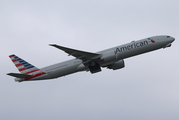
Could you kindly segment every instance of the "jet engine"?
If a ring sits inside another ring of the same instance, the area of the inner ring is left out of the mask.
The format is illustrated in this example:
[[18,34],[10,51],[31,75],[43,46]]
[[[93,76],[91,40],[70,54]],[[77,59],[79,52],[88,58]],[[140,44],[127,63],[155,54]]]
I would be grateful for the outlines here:
[[115,70],[120,69],[125,67],[124,60],[120,60],[107,66],[107,68]]

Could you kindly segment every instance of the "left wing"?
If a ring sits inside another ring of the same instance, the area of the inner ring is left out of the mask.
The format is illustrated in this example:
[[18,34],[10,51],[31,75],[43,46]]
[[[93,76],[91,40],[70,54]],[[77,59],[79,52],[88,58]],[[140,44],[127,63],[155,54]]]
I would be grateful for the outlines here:
[[77,50],[65,47],[54,44],[50,44],[50,46],[53,46],[57,48],[62,50],[70,55],[71,55],[77,58],[78,59],[80,59],[85,63],[90,61],[93,60],[100,58],[102,55],[100,54],[88,52]]

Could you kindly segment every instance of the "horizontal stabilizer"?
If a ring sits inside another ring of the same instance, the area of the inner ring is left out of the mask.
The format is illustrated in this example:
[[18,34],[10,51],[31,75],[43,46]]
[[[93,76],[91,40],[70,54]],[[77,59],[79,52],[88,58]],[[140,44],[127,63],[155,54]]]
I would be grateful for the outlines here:
[[31,77],[31,75],[24,74],[14,73],[10,73],[6,74],[14,77],[21,78]]

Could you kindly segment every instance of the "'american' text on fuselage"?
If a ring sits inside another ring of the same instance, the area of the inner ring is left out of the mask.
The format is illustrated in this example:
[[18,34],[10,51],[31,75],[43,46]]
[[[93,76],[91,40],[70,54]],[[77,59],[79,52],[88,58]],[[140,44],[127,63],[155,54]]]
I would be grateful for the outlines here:
[[121,48],[116,48],[115,54],[119,52],[131,50],[135,48],[141,47],[147,45],[148,45],[148,41],[144,40],[146,41],[139,42],[137,43],[133,42],[133,44],[128,45],[120,47]]

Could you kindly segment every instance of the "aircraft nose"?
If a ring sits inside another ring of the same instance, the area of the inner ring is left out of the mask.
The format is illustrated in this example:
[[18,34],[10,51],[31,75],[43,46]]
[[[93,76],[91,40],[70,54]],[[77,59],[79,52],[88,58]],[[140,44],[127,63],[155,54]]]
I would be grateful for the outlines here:
[[171,37],[171,38],[172,43],[175,39],[176,38]]
[[171,44],[175,39],[175,38],[170,36],[167,36],[167,37]]

